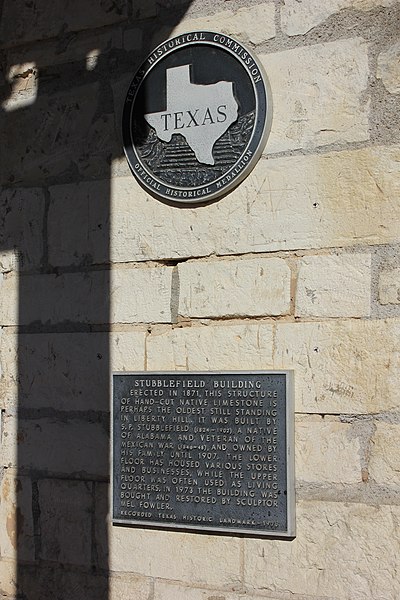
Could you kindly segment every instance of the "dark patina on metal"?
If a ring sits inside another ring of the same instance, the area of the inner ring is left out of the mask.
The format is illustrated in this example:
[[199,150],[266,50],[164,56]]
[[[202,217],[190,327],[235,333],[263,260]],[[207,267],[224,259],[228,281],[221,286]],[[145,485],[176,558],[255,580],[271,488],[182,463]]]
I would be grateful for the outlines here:
[[114,373],[113,379],[113,523],[121,524],[218,531],[289,537],[294,537],[293,415],[291,372],[263,372]]
[[148,56],[135,75],[128,91],[123,114],[123,136],[125,153],[132,172],[144,188],[157,197],[176,203],[202,203],[215,199],[237,186],[255,165],[261,154],[270,131],[272,116],[272,102],[268,81],[261,65],[248,49],[229,36],[207,31],[199,31],[180,35],[161,44]]

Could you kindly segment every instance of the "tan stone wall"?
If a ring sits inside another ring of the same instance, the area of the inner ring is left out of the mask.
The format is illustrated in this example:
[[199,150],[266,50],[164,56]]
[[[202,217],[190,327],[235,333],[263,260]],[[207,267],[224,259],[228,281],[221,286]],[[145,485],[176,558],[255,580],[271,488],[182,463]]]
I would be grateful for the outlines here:
[[[397,600],[400,595],[400,461],[399,457],[400,427],[400,87],[399,0],[317,0],[128,2],[90,2],[82,9],[62,0],[51,3],[4,0],[0,5],[1,121],[5,139],[1,149],[0,342],[0,596],[8,599],[235,600]],[[109,372],[123,370],[232,370],[293,369],[295,374],[296,503],[297,535],[293,542],[116,527],[110,524],[108,501],[109,461]],[[154,45],[175,33],[205,27],[237,37],[259,55],[270,80],[274,103],[272,131],[263,156],[249,177],[233,192],[212,205],[185,209],[165,205],[147,195],[132,178],[121,150],[120,118],[125,94],[135,68]]]

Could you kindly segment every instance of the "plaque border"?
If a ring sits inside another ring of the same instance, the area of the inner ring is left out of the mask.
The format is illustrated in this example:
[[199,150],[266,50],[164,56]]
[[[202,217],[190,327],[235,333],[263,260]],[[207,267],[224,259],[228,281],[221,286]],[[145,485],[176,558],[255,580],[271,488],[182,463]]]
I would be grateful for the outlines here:
[[[264,150],[271,131],[273,114],[273,101],[270,83],[263,65],[257,55],[248,47],[234,37],[218,32],[202,29],[183,33],[168,39],[161,43],[148,54],[136,71],[128,88],[122,112],[122,131],[123,149],[127,162],[132,174],[141,187],[149,194],[161,201],[175,205],[200,205],[212,202],[225,196],[243,182],[254,168],[261,157]],[[256,100],[256,123],[260,120],[260,125],[256,125],[253,134],[240,158],[221,176],[209,184],[203,184],[192,187],[179,187],[165,183],[150,172],[141,159],[133,143],[130,129],[132,113],[136,97],[142,82],[150,71],[166,56],[183,47],[197,45],[209,45],[220,48],[233,56],[241,63],[239,56],[227,46],[216,41],[215,36],[229,38],[246,52],[258,69],[262,84],[261,93],[250,74],[246,64],[242,65],[251,80]],[[237,166],[241,162],[249,149],[254,153],[246,164],[237,174],[233,174]],[[192,197],[183,195],[196,190],[208,189],[211,185],[213,189],[210,193]],[[205,39],[186,40],[181,43],[175,45],[175,41],[181,38],[186,38],[195,34],[206,35]],[[231,175],[230,181],[221,187],[217,188],[217,182]],[[265,105],[265,114],[261,116],[260,105],[260,98],[262,94]],[[167,190],[180,192],[182,196],[170,194]],[[144,181],[144,177],[151,179],[155,186]],[[153,62],[149,63],[151,57],[156,57]],[[143,176],[139,175],[140,169],[144,172]],[[206,39],[208,35],[215,39]],[[256,136],[257,128],[261,129]]]
[[[121,526],[131,526],[144,529],[157,529],[177,531],[198,532],[225,535],[236,535],[252,537],[261,537],[279,539],[294,539],[296,535],[296,521],[295,508],[296,504],[295,491],[295,465],[294,454],[295,450],[294,409],[294,370],[267,370],[209,371],[112,371],[110,381],[110,418],[111,422],[110,435],[110,478],[109,501],[112,525]],[[214,527],[205,525],[164,523],[159,521],[139,521],[132,519],[114,519],[114,411],[113,382],[115,376],[123,375],[162,376],[179,374],[186,375],[257,375],[286,375],[286,467],[287,489],[286,501],[287,517],[287,531],[269,531],[253,529],[225,527]]]

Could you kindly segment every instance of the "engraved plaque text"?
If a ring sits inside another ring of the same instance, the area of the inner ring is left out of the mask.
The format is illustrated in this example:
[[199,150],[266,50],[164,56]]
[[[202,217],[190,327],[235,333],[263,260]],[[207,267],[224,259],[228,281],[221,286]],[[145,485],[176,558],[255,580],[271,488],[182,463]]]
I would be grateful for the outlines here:
[[293,536],[294,532],[292,442],[292,413],[290,376],[289,372],[175,373],[121,373],[113,375],[113,522],[166,527],[242,532],[281,536]]

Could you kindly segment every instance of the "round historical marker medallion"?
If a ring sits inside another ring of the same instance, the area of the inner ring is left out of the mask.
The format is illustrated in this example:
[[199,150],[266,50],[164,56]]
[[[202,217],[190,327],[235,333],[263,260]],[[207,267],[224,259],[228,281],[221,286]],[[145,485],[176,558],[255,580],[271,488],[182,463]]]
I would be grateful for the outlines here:
[[261,66],[253,55],[243,45],[226,35],[205,31],[199,31],[180,35],[158,46],[146,59],[136,74],[129,88],[123,114],[123,133],[125,153],[132,171],[143,187],[156,197],[178,203],[200,203],[212,200],[224,194],[239,184],[255,165],[263,150],[270,130],[272,115],[272,105],[269,87]]

